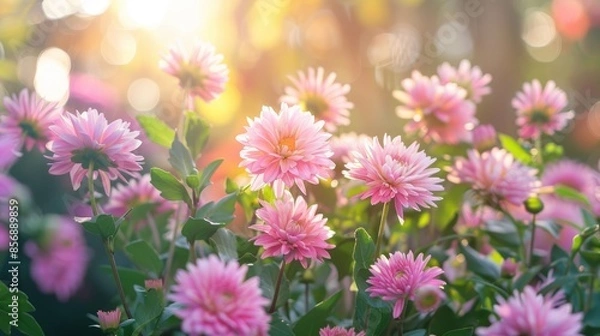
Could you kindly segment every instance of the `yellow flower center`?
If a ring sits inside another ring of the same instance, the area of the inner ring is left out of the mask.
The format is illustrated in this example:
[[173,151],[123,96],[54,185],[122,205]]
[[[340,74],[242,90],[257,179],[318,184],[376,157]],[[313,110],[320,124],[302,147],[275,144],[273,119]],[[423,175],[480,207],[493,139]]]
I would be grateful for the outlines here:
[[318,117],[323,113],[328,110],[329,106],[327,102],[321,96],[309,94],[307,95],[300,101],[300,105],[303,110],[311,112],[314,115]]
[[293,152],[296,148],[296,141],[295,137],[291,136],[281,138],[278,144],[281,150],[284,151]]

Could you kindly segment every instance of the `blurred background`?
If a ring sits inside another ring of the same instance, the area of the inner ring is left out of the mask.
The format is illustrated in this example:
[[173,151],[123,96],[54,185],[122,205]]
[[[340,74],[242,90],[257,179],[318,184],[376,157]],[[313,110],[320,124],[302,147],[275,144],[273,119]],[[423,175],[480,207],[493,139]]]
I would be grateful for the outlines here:
[[[351,112],[351,124],[337,132],[354,131],[371,135],[402,134],[403,122],[394,113],[397,102],[390,93],[415,69],[431,76],[443,61],[455,65],[466,58],[492,76],[492,93],[479,104],[477,116],[482,123],[492,123],[500,132],[516,135],[515,114],[510,101],[524,82],[537,78],[544,82],[552,79],[569,95],[570,107],[577,113],[571,129],[562,139],[566,154],[596,167],[600,154],[600,105],[594,105],[600,97],[600,0],[226,0],[50,0],[38,1],[0,0],[0,96],[16,93],[23,87],[30,87],[47,100],[58,102],[69,111],[96,108],[110,119],[122,118],[133,121],[138,114],[156,115],[172,125],[176,125],[182,99],[176,80],[158,69],[159,60],[175,42],[190,45],[197,39],[214,43],[230,70],[230,79],[224,93],[210,104],[197,102],[197,110],[213,127],[207,151],[200,160],[226,159],[216,178],[239,175],[239,145],[233,138],[242,132],[248,116],[258,116],[262,105],[276,106],[285,86],[292,84],[287,77],[307,68],[320,66],[338,75],[337,82],[351,84],[348,99],[356,105]],[[110,308],[111,279],[99,273],[96,266],[104,262],[102,253],[95,253],[85,285],[68,303],[59,303],[54,297],[40,294],[25,272],[21,274],[21,288],[29,294],[38,311],[35,315],[49,335],[80,335],[90,322],[83,314]],[[30,189],[34,202],[42,213],[66,213],[71,201],[79,196],[72,191],[67,177],[48,176],[44,155],[34,151],[21,158],[9,173]],[[165,164],[166,151],[146,142],[141,149],[149,166]],[[101,251],[95,239],[88,239],[91,249]]]

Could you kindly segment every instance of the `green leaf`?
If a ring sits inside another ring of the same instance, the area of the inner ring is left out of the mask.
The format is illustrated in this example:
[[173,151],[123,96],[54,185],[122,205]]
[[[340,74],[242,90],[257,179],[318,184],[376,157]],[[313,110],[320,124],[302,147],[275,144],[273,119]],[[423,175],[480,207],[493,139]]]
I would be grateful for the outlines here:
[[499,137],[502,147],[510,153],[519,161],[527,165],[532,163],[532,158],[529,152],[524,149],[519,143],[518,141],[508,135],[504,134],[499,134]]
[[472,336],[474,331],[474,328],[472,327],[465,327],[467,328],[463,328],[449,331],[443,334],[443,336]]
[[163,311],[164,305],[162,294],[160,291],[152,290],[148,291],[138,292],[138,299],[136,304],[136,308],[133,314],[136,322],[136,328],[133,333],[133,336],[141,335],[144,330],[146,330],[148,334],[152,334],[153,326],[157,326],[153,322],[158,318],[159,318]]
[[194,218],[203,218],[211,222],[228,224],[234,219],[235,203],[236,205],[237,193],[235,192],[225,196],[215,203],[211,202],[207,203],[197,210]]
[[196,113],[189,111],[185,115],[185,120],[184,131],[186,143],[190,149],[192,157],[197,158],[198,156],[204,148],[207,142],[209,134],[210,126],[205,122]]
[[319,329],[325,326],[327,320],[332,314],[332,312],[342,295],[342,291],[339,291],[318,304],[296,322],[293,328],[294,334],[297,336],[310,336],[319,334]]
[[188,218],[184,225],[182,229],[182,234],[189,242],[200,240],[208,241],[217,231],[220,228],[224,227],[227,224],[223,223],[215,223],[203,218]]
[[105,214],[101,214],[93,218],[89,221],[83,222],[82,224],[85,230],[93,234],[95,234],[105,239],[113,236],[117,231],[114,217],[110,215]]
[[188,175],[185,180],[188,187],[198,192],[200,188],[200,178],[198,174],[191,174],[193,175]]
[[[125,294],[128,298],[133,299],[137,296],[133,286],[137,285],[143,287],[144,285],[144,281],[148,278],[144,273],[137,270],[130,269],[121,267],[117,267],[117,271],[121,280]],[[109,265],[100,265],[99,269],[112,279],[112,271]]]
[[600,318],[598,318],[600,315],[600,305],[599,303],[600,301],[596,300],[596,305],[595,303],[592,307],[586,314],[583,321],[585,325],[586,325],[593,328],[600,328]]
[[195,163],[187,147],[182,143],[181,143],[177,137],[175,137],[169,151],[169,156],[168,160],[174,169],[179,173],[181,177],[185,177],[197,172],[196,171]]
[[269,332],[269,336],[295,336],[295,335],[291,328],[286,322],[282,320],[278,313],[274,313],[271,320],[270,325]]
[[211,245],[217,252],[219,256],[222,260],[235,260],[238,258],[237,247],[237,239],[234,233],[229,230],[225,228],[219,228],[215,233],[209,240]]
[[199,190],[201,191],[205,189],[209,184],[210,186],[211,181],[210,181],[213,175],[224,160],[223,159],[219,159],[214,161],[207,165],[207,167],[203,169],[200,180],[199,186]]
[[448,331],[454,330],[461,327],[461,321],[451,308],[446,305],[443,305],[434,313],[429,324],[429,334],[444,335]]
[[352,255],[354,246],[354,239],[350,238],[342,238],[335,235],[333,243],[336,247],[330,251],[331,261],[335,266],[338,272],[338,280],[340,280],[346,276],[352,274]]
[[[258,276],[260,280],[260,287],[264,297],[268,298],[270,302],[274,296],[277,278],[280,270],[280,266],[272,263],[264,265],[257,262],[249,270],[248,276]],[[285,274],[282,278],[278,299],[277,300],[276,307],[280,307],[288,300],[290,293],[290,286]]]
[[360,228],[355,231],[355,246],[353,256],[355,262],[354,271],[355,277],[360,269],[368,269],[374,261],[375,247],[373,240],[364,228]]
[[162,121],[154,116],[139,115],[136,119],[137,119],[140,125],[149,139],[157,144],[166,148],[170,148],[172,142],[175,137],[175,131]]
[[189,195],[184,185],[173,175],[171,173],[159,168],[153,167],[155,168],[151,168],[151,184],[160,191],[160,195],[165,199],[175,201],[181,200],[185,202],[188,206],[188,207],[192,208],[191,200]]
[[491,281],[494,281],[500,278],[500,267],[470,247],[468,246],[460,245],[459,250],[465,257],[467,264],[467,268],[474,273],[482,277]]
[[428,332],[424,329],[418,329],[416,330],[411,331],[403,334],[406,336],[426,336],[426,332]]
[[578,202],[585,205],[590,206],[589,200],[586,196],[574,189],[570,187],[563,185],[555,185],[554,190],[557,196],[560,198],[567,200]]
[[18,327],[19,330],[26,335],[31,336],[43,336],[44,334],[43,330],[34,317],[27,313],[22,313],[24,314],[19,314]]
[[158,254],[155,250],[150,244],[145,241],[141,240],[137,240],[132,242],[125,246],[125,250],[127,254],[134,264],[143,269],[152,272],[157,276],[161,274],[162,269],[163,265]]

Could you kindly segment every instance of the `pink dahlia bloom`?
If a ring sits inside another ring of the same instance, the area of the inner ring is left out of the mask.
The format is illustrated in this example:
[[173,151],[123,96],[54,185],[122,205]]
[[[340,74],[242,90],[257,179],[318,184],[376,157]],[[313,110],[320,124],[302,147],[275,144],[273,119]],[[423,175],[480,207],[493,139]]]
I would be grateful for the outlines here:
[[193,108],[193,97],[199,97],[205,101],[209,102],[216,98],[224,91],[225,85],[228,80],[229,71],[227,67],[223,62],[223,55],[216,53],[215,47],[211,44],[201,41],[197,41],[189,52],[180,44],[178,44],[170,50],[168,54],[163,57],[160,64],[161,69],[167,73],[179,79],[179,84],[188,93],[187,102],[188,108]]
[[457,68],[453,67],[449,64],[445,63],[438,67],[437,73],[442,84],[455,83],[467,91],[467,98],[475,103],[479,103],[484,95],[488,95],[491,91],[489,85],[492,79],[491,74],[484,74],[478,66],[471,66],[471,63],[467,60],[462,60]]
[[320,67],[316,69],[310,67],[306,73],[299,71],[297,78],[289,77],[295,87],[285,87],[285,95],[280,98],[281,102],[291,105],[300,105],[302,110],[311,112],[316,118],[325,122],[325,128],[327,131],[334,132],[338,126],[349,125],[349,110],[355,106],[345,98],[350,90],[349,84],[342,84],[335,82],[336,77],[336,73],[330,73],[325,79],[324,69]]
[[284,186],[291,187],[296,184],[304,194],[306,192],[304,182],[318,184],[320,178],[325,178],[330,176],[335,165],[330,159],[333,154],[328,143],[331,134],[323,131],[323,121],[315,121],[315,117],[308,112],[301,111],[298,105],[289,107],[282,102],[280,112],[276,113],[271,107],[263,107],[260,116],[252,120],[248,120],[249,126],[245,127],[246,133],[237,136],[236,140],[244,146],[240,154],[242,161],[239,166],[245,167],[247,172],[252,175],[251,189],[257,190],[268,184],[272,184],[278,196],[282,195]]
[[9,169],[18,159],[21,156],[19,139],[8,135],[2,135],[0,138],[0,153],[3,153],[0,156],[0,171],[5,171]]
[[417,291],[424,286],[443,287],[445,282],[436,278],[444,272],[438,267],[426,267],[431,256],[424,258],[423,254],[419,254],[416,259],[411,251],[407,254],[396,252],[390,255],[389,259],[383,254],[370,269],[371,275],[367,281],[370,286],[366,290],[373,297],[379,297],[383,300],[393,303],[393,317],[398,318],[401,314],[407,300],[415,300]]
[[494,148],[490,151],[480,153],[474,149],[467,152],[468,158],[458,158],[448,176],[448,180],[454,183],[465,183],[470,184],[473,190],[486,202],[494,205],[500,202],[506,201],[515,205],[521,205],[528,197],[536,183],[536,170],[526,166],[515,160],[513,156],[504,149]]
[[365,143],[371,141],[371,137],[364,134],[357,134],[352,132],[350,133],[345,133],[338,136],[333,136],[330,142],[333,153],[332,159],[336,162],[341,162],[346,163],[352,160],[354,151]]
[[569,120],[574,117],[573,111],[561,112],[568,104],[566,93],[555,85],[554,81],[549,81],[544,88],[538,80],[535,80],[530,83],[525,83],[521,92],[518,92],[516,96],[512,101],[512,106],[517,110],[517,118],[516,123],[519,128],[519,136],[525,139],[532,139],[540,137],[542,133],[550,135],[565,128]]
[[527,286],[522,293],[515,292],[515,294],[508,299],[498,298],[498,304],[494,306],[494,311],[497,316],[491,319],[492,324],[488,327],[481,327],[476,330],[477,335],[482,336],[502,336],[525,335],[548,336],[574,336],[581,335],[582,323],[583,316],[582,313],[573,313],[571,304],[565,302],[557,305],[555,300],[536,293],[534,288]]
[[145,174],[138,179],[131,179],[125,184],[121,184],[117,185],[104,209],[106,212],[118,217],[122,216],[128,211],[134,207],[145,204],[150,204],[154,205],[152,215],[162,214],[175,209],[175,203],[166,200],[160,196],[160,192],[151,184],[151,179],[149,174]]
[[473,143],[473,147],[479,151],[483,151],[488,150],[496,146],[497,140],[497,134],[495,129],[493,125],[486,124],[482,125],[478,125],[473,131],[472,139]]
[[253,238],[256,245],[265,248],[261,258],[282,256],[287,264],[297,259],[304,268],[308,268],[308,260],[320,261],[331,256],[327,251],[335,246],[325,242],[335,234],[330,228],[326,226],[327,219],[316,213],[317,205],[308,206],[305,200],[301,196],[294,200],[290,194],[286,193],[283,198],[275,201],[273,205],[261,200],[262,207],[255,212],[260,222],[250,227],[260,233]]
[[119,329],[121,316],[121,312],[118,308],[116,310],[104,312],[105,311],[97,311],[97,314],[100,326],[103,331],[114,331]]
[[427,314],[437,310],[442,303],[446,298],[446,294],[440,287],[429,285],[425,285],[418,288],[415,292],[415,297],[414,301],[415,307],[419,313],[423,314]]
[[588,166],[582,163],[567,159],[564,159],[547,165],[541,178],[542,186],[556,186],[560,185],[569,187],[587,196],[594,209],[598,208],[600,203],[596,196],[598,188],[598,173]]
[[83,282],[90,257],[84,238],[82,227],[67,217],[49,216],[48,221],[51,225],[43,238],[38,242],[28,241],[25,246],[25,252],[31,259],[31,275],[41,292],[48,294],[55,294],[60,301],[65,301],[72,297]]
[[0,132],[5,135],[14,139],[19,139],[20,143],[19,147],[23,144],[28,151],[35,147],[43,152],[47,142],[51,139],[51,133],[48,128],[60,117],[62,110],[54,104],[45,101],[34,93],[30,93],[27,89],[23,89],[19,94],[4,98],[4,105],[8,114],[0,117]]
[[442,191],[441,179],[431,176],[439,171],[439,169],[430,167],[436,160],[426,155],[424,151],[419,151],[419,146],[416,141],[407,148],[399,136],[392,139],[389,135],[384,135],[382,146],[376,137],[357,148],[353,155],[353,161],[346,164],[346,169],[343,173],[348,179],[363,181],[368,189],[360,195],[361,199],[371,198],[371,204],[386,203],[393,200],[398,217],[403,218],[403,208],[411,208],[418,211],[422,207],[428,208],[435,205],[434,201],[442,199],[432,194],[436,191]]
[[258,278],[254,276],[244,281],[247,271],[247,265],[240,265],[235,261],[223,262],[213,255],[206,258],[197,260],[195,264],[188,264],[187,270],[179,270],[176,275],[176,282],[172,289],[172,293],[167,297],[178,305],[174,314],[183,320],[182,331],[189,335],[196,336],[202,335],[211,336],[234,336],[241,335],[266,336],[269,327],[270,317],[263,308],[270,302],[261,295]]
[[319,331],[319,336],[364,336],[366,335],[364,331],[358,332],[356,332],[353,327],[348,329],[338,326],[334,327],[326,326],[328,327],[321,328]]
[[404,90],[398,90],[393,93],[394,97],[399,100],[401,104],[396,111],[399,117],[405,119],[411,119],[404,129],[410,133],[419,133],[425,140],[449,144],[455,144],[462,141],[471,141],[471,129],[479,122],[475,117],[475,107],[474,103],[466,99],[467,92],[454,83],[442,84],[436,76],[427,77],[415,71],[410,78],[404,79],[401,84]]
[[52,175],[60,175],[69,173],[74,190],[78,190],[84,177],[88,172],[90,166],[94,171],[93,176],[95,180],[99,175],[106,193],[110,194],[110,181],[119,178],[125,181],[124,173],[133,176],[142,169],[140,164],[143,158],[131,152],[140,146],[141,141],[135,138],[139,135],[139,131],[130,131],[128,122],[124,122],[120,119],[108,123],[104,115],[93,109],[78,114],[65,113],[50,129],[55,138],[47,144],[48,149],[54,153],[49,159],[53,161],[49,170]]

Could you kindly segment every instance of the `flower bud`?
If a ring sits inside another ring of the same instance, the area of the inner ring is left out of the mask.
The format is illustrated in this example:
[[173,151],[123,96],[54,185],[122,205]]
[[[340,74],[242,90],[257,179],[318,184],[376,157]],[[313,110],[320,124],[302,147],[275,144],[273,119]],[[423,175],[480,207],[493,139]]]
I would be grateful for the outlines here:
[[482,125],[478,125],[473,131],[473,144],[474,148],[480,151],[484,151],[488,150],[492,148],[496,145],[496,138],[497,136],[495,128],[492,125],[486,124]]
[[105,332],[113,332],[119,329],[121,316],[121,311],[118,309],[106,312],[102,311],[97,311],[97,314],[101,330]]
[[517,273],[518,269],[518,265],[519,266],[513,258],[507,258],[509,259],[505,259],[501,266],[501,276],[504,278],[510,278],[514,277]]
[[535,215],[540,213],[544,209],[544,205],[540,198],[536,196],[533,197],[529,197],[524,203],[526,209],[528,213]]

